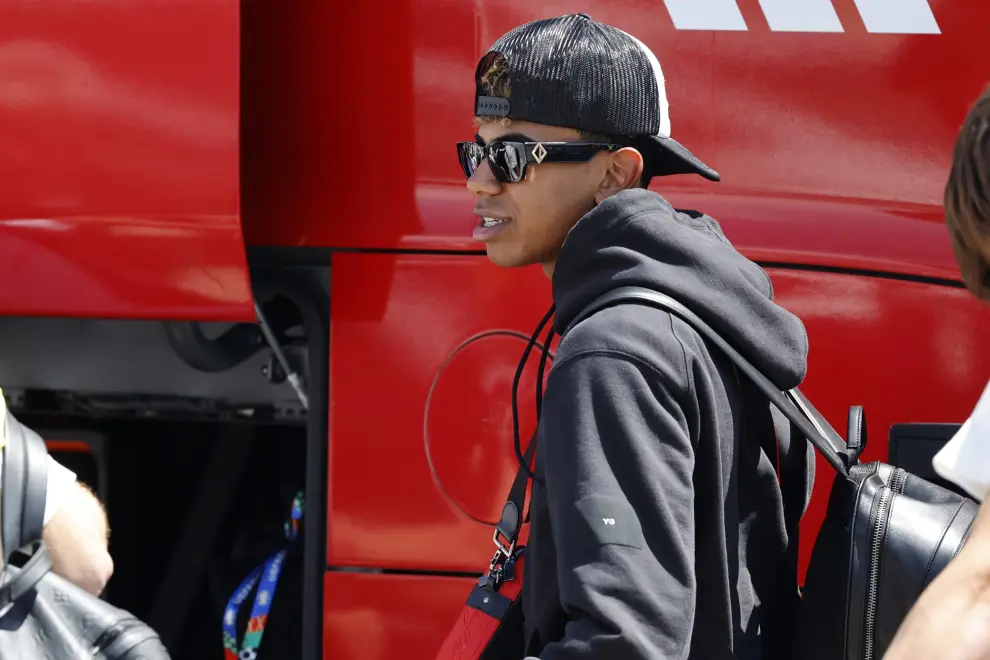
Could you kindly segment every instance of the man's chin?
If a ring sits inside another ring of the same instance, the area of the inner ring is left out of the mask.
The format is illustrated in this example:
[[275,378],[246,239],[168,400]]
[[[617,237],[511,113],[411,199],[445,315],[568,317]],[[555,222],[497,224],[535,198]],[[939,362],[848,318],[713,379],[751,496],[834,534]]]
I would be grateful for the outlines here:
[[517,251],[509,249],[509,246],[490,243],[486,245],[486,252],[489,259],[494,265],[505,268],[515,268],[533,265],[535,261],[527,259]]

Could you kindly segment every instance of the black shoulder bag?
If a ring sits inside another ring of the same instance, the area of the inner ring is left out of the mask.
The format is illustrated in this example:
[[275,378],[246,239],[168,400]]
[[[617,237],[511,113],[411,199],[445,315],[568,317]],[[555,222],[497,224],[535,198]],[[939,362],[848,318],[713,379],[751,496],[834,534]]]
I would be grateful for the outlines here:
[[0,527],[5,563],[0,576],[0,658],[48,658],[64,660],[169,660],[169,655],[153,630],[127,612],[116,608],[51,572],[52,564],[47,548],[41,539],[47,487],[47,451],[42,439],[7,412],[3,420],[6,441],[0,486]]
[[[679,302],[659,292],[637,287],[622,287],[600,297],[583,311],[581,318],[616,304],[631,303],[653,306],[677,316],[694,328],[700,336],[722,351],[791,423],[794,431],[804,436],[837,471],[830,493],[825,520],[814,545],[795,630],[793,658],[803,660],[880,660],[905,616],[925,588],[962,548],[979,509],[974,501],[926,481],[902,469],[879,462],[860,464],[859,455],[866,444],[866,429],[860,406],[851,409],[848,445],[797,389],[782,393],[719,334]],[[804,493],[784,493],[786,500],[803,501]]]

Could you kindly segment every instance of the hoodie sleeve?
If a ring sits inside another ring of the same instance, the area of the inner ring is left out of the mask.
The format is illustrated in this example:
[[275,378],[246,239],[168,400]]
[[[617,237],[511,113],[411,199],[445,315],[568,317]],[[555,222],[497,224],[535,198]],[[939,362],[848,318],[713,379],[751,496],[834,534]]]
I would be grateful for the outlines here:
[[572,356],[555,368],[549,378],[540,439],[547,501],[556,555],[561,604],[568,617],[564,638],[543,648],[539,660],[570,660],[608,658],[615,660],[675,660],[687,657],[695,610],[693,483],[694,449],[685,414],[668,386],[668,380],[657,369],[635,357],[620,353],[599,351]]

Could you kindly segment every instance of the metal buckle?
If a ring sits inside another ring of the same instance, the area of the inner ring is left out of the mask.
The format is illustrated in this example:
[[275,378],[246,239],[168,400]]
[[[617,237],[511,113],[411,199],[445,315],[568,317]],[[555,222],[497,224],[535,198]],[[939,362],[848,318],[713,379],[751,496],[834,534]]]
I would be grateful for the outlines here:
[[497,527],[493,535],[493,541],[498,549],[499,553],[503,554],[507,558],[511,556],[515,549],[516,542],[513,540],[507,549],[499,540],[500,534]]
[[514,540],[507,548],[500,540],[500,534],[497,528],[496,529],[493,536],[493,541],[495,544],[497,549],[491,561],[489,569],[490,572],[494,571],[496,567],[500,562],[500,558],[509,559],[515,550],[516,543]]

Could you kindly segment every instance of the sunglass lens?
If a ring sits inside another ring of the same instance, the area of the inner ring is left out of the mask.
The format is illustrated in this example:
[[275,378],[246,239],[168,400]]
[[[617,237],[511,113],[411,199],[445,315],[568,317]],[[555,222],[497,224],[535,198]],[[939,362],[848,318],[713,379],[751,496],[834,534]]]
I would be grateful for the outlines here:
[[474,142],[463,142],[458,144],[459,158],[466,178],[470,178],[480,165],[481,161],[484,156],[484,148]]
[[522,145],[511,143],[498,143],[492,146],[493,157],[499,168],[504,174],[506,182],[517,182],[521,180],[524,173],[526,160]]

